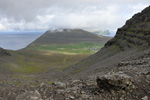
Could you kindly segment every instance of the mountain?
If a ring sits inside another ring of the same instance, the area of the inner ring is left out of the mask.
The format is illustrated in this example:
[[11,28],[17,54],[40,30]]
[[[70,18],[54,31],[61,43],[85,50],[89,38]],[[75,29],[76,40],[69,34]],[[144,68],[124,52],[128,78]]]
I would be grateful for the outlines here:
[[102,43],[110,39],[109,37],[99,36],[89,32],[79,29],[64,29],[62,30],[48,31],[45,33],[40,37],[32,43],[29,46],[29,47],[39,45],[44,45],[59,44],[71,44],[85,42],[93,42],[98,43],[102,42]]
[[40,37],[28,46],[27,47],[26,49],[43,50],[53,51],[58,52],[77,53],[81,53],[92,54],[96,52],[102,48],[107,41],[111,39],[111,37],[100,36],[80,29],[62,29],[64,30],[60,30],[50,31],[50,30],[46,32]]

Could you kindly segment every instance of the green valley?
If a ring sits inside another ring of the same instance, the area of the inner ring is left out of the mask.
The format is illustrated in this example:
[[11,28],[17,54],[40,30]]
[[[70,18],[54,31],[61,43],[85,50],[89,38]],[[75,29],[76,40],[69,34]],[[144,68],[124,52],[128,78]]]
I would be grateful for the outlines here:
[[[58,31],[53,31],[55,32],[48,31],[28,46],[26,48],[16,51],[10,51],[12,50],[6,51],[4,51],[11,55],[9,56],[5,56],[1,57],[1,63],[0,67],[2,71],[3,75],[5,75],[4,71],[11,73],[7,75],[9,75],[14,78],[24,79],[28,79],[32,76],[31,80],[39,78],[42,79],[45,77],[49,79],[55,79],[55,78],[60,76],[62,71],[63,73],[66,68],[68,68],[67,69],[74,64],[75,64],[100,50],[109,39],[111,39],[110,37],[106,37],[100,36],[79,29],[69,30],[68,30],[64,29],[66,30],[60,32]],[[49,75],[52,73],[55,75],[57,72],[56,76]],[[2,54],[3,54],[4,50],[1,50]],[[67,72],[66,74],[62,74],[65,75],[69,75]]]

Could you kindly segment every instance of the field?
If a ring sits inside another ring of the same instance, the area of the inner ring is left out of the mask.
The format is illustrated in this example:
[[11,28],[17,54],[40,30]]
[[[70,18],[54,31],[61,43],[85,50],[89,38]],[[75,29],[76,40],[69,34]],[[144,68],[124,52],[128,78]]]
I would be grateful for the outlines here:
[[44,50],[57,52],[62,53],[67,53],[82,54],[93,54],[100,50],[104,45],[103,43],[99,44],[100,43],[88,42],[81,42],[83,43],[75,44],[65,44],[57,45],[59,44],[45,45],[39,45],[31,48],[29,49],[40,50]]

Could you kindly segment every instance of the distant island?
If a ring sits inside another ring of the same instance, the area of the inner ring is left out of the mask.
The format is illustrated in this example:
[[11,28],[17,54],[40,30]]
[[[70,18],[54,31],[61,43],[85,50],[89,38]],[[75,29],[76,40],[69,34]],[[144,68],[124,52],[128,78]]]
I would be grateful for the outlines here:
[[111,34],[109,30],[86,30],[88,31],[95,34],[100,35],[110,35]]

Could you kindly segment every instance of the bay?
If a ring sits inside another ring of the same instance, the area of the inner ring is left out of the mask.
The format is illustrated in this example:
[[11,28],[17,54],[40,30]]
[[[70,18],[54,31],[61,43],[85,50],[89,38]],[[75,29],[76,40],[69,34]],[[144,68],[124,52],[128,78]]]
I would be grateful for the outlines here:
[[24,48],[30,44],[32,42],[42,35],[44,33],[30,33],[24,34],[26,33],[22,34],[18,33],[14,34],[15,33],[11,34],[12,33],[8,34],[0,34],[0,47],[4,48],[5,49],[14,50],[18,50]]

